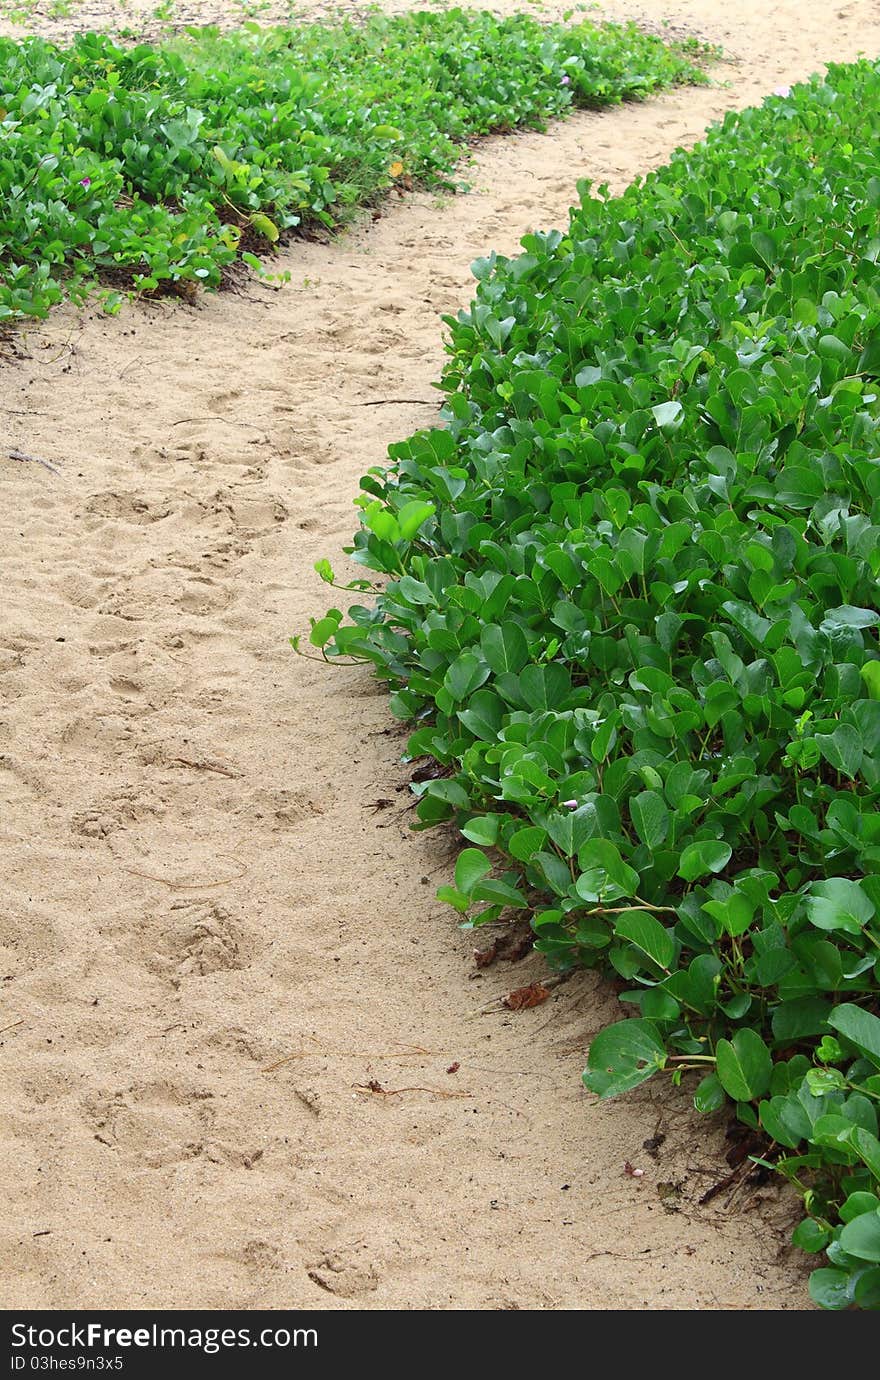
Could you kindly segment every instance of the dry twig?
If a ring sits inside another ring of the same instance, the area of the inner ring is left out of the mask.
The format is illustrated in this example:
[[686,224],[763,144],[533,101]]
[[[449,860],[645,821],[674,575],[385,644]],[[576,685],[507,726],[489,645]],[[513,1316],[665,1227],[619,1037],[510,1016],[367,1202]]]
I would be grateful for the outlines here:
[[6,452],[10,458],[17,461],[35,463],[43,467],[53,474],[60,476],[61,471],[48,461],[40,457],[32,455],[16,449],[10,449]]

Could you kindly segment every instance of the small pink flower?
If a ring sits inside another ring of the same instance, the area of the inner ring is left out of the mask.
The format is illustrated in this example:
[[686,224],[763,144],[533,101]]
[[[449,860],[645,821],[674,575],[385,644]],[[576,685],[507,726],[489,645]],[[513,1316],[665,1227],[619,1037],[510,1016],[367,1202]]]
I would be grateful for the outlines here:
[[782,85],[774,88],[773,95],[783,98],[788,98],[791,94],[791,87],[786,85]]
[[561,806],[564,808],[573,809],[577,808],[579,802],[575,799],[572,799],[561,802]]
[[80,185],[87,189],[91,186],[91,179],[88,177],[84,177],[78,181]]
[[564,86],[570,85],[571,81],[570,76],[566,74],[562,76],[560,84]]

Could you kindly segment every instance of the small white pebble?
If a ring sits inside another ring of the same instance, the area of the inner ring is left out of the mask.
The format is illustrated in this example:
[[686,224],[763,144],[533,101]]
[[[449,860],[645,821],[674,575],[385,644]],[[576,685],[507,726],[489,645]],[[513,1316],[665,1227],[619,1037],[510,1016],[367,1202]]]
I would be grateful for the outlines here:
[[632,1170],[632,1177],[642,1177],[644,1174],[644,1170],[640,1168],[636,1168]]

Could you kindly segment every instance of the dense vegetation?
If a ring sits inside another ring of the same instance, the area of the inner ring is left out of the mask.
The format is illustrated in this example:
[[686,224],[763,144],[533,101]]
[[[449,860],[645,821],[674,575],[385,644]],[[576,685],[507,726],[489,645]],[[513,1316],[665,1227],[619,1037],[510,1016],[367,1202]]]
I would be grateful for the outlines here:
[[451,325],[444,425],[391,447],[392,467],[365,476],[354,560],[392,577],[375,606],[332,611],[312,626],[311,641],[331,656],[368,659],[391,687],[395,713],[416,723],[407,754],[439,764],[417,773],[421,826],[454,819],[468,843],[443,896],[474,926],[527,912],[539,947],[556,967],[604,966],[635,1013],[593,1040],[585,1082],[601,1097],[627,1091],[657,1072],[700,1072],[695,1105],[710,1112],[731,1098],[742,1121],[766,1136],[764,1155],[801,1190],[808,1215],[795,1234],[797,1244],[828,1259],[811,1277],[811,1295],[823,1308],[880,1307],[880,813],[880,400],[880,66],[863,61],[723,121],[702,144],[616,198],[584,196],[566,231],[525,236],[521,256],[478,261],[476,302]]
[[62,295],[98,274],[116,284],[142,291],[217,284],[239,254],[259,268],[251,250],[269,249],[285,229],[335,225],[353,207],[373,201],[395,184],[448,185],[465,141],[473,136],[543,123],[574,105],[597,106],[640,97],[670,82],[705,80],[686,54],[630,27],[541,25],[532,19],[453,10],[445,14],[374,15],[365,22],[221,34],[209,28],[159,46],[120,47],[105,36],[82,34],[67,51],[40,39],[0,40],[0,317],[43,316]]

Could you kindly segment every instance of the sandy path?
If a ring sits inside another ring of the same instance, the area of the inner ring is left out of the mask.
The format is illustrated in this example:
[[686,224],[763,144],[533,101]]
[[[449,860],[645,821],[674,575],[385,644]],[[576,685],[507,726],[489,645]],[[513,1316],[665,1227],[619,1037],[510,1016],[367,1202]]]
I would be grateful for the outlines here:
[[[474,194],[445,204],[417,195],[331,246],[297,245],[280,261],[294,276],[290,287],[127,309],[116,320],[65,309],[25,335],[0,377],[6,443],[62,462],[63,477],[3,458],[0,773],[5,874],[0,924],[1,1027],[3,1096],[4,1306],[638,1309],[803,1308],[802,1264],[784,1247],[788,1206],[772,1191],[750,1212],[698,1206],[722,1142],[665,1088],[601,1106],[578,1087],[589,1034],[615,1013],[614,1001],[591,974],[575,978],[542,1007],[519,1015],[477,1014],[491,999],[539,973],[536,960],[475,975],[467,942],[432,896],[449,863],[449,837],[407,833],[397,735],[383,695],[364,671],[325,669],[293,657],[285,638],[330,603],[311,566],[350,536],[357,479],[393,439],[430,420],[441,355],[439,316],[469,299],[468,261],[491,246],[510,252],[526,228],[563,222],[578,175],[619,186],[698,135],[709,119],[829,60],[880,51],[880,4],[845,4],[831,24],[825,0],[747,4],[692,4],[608,4],[607,13],[670,18],[728,45],[727,89],[677,91],[648,106],[573,119],[548,133],[488,143],[476,161]],[[374,1077],[386,1088],[438,1089],[384,1097],[355,1088]],[[641,1144],[657,1130],[667,1138],[653,1159]],[[293,1051],[301,1056],[268,1074],[260,1070]],[[425,402],[365,406],[392,397]]]

